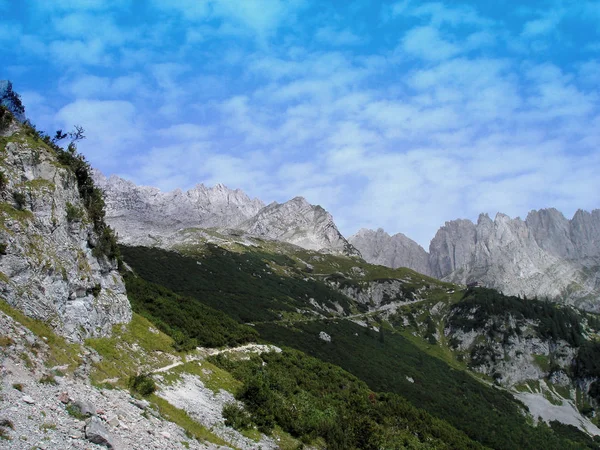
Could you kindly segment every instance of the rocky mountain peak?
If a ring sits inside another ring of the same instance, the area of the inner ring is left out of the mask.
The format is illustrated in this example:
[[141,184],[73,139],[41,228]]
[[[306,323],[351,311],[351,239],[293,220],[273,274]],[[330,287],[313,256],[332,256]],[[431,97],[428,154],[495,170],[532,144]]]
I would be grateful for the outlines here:
[[299,196],[281,204],[274,202],[266,206],[261,200],[251,198],[239,189],[233,190],[220,183],[210,188],[200,184],[185,192],[179,190],[163,193],[155,188],[141,187],[115,176],[107,178],[97,171],[94,176],[98,184],[105,190],[108,222],[115,228],[124,243],[150,245],[167,236],[172,240],[176,231],[191,228],[215,228],[221,230],[236,229],[258,237],[280,240],[313,250],[321,250],[355,255],[359,254],[340,234],[331,215],[320,206],[311,205],[305,198]]
[[278,240],[294,244],[307,249],[359,256],[359,252],[342,236],[334,222],[333,216],[319,205],[311,205],[304,197],[295,197],[287,202],[280,204],[274,202],[261,210],[253,217],[237,227],[252,235]]
[[421,273],[429,274],[428,256],[425,250],[419,245],[404,235],[400,233],[391,236],[381,228],[375,231],[363,228],[354,235],[349,238],[349,242],[360,251],[364,259],[370,263],[383,265],[394,268],[401,267],[409,267]]

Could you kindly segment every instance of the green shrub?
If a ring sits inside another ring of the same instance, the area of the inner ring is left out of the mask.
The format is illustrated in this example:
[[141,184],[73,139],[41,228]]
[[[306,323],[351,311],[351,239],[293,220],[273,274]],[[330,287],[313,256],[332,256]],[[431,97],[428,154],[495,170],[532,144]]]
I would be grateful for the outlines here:
[[155,383],[150,374],[141,374],[139,375],[131,376],[129,379],[129,386],[132,392],[137,393],[143,396],[148,396],[152,394],[156,391],[157,387]]
[[12,115],[10,111],[4,106],[0,105],[0,132],[7,130],[12,120]]
[[0,255],[6,255],[7,253],[7,243],[2,243],[4,242],[0,243]]
[[102,289],[100,284],[98,283],[97,283],[90,289],[90,293],[96,298],[98,297]]
[[222,411],[222,415],[225,420],[225,425],[232,427],[235,429],[240,431],[248,429],[252,427],[252,421],[250,415],[243,408],[238,405],[234,403],[228,403],[224,405]]
[[74,205],[69,202],[66,203],[66,207],[67,221],[70,222],[74,222],[81,221],[84,215],[83,210],[80,208]]
[[24,207],[26,203],[26,197],[24,193],[18,191],[14,191],[16,192],[13,192],[13,199],[17,207],[17,209],[22,210]]
[[80,408],[71,403],[70,403],[66,406],[66,410],[68,414],[75,418],[79,420],[84,420],[88,417],[87,416],[81,412]]
[[4,190],[8,184],[8,179],[5,173],[4,172],[0,172],[0,190]]

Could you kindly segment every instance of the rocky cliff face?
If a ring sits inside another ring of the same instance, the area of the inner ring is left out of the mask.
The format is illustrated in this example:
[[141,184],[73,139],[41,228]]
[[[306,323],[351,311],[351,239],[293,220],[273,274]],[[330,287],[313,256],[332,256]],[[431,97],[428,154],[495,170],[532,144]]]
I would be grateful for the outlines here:
[[330,213],[319,206],[311,205],[303,197],[297,197],[283,204],[273,203],[264,208],[253,217],[237,227],[253,235],[283,241],[308,249],[313,250],[359,256],[359,252],[344,238],[338,230]]
[[260,200],[250,198],[240,190],[232,190],[220,184],[210,188],[200,185],[186,192],[179,190],[166,193],[151,187],[141,187],[115,176],[108,178],[95,171],[94,177],[97,185],[105,191],[106,197],[107,220],[117,232],[121,241],[127,244],[170,246],[179,241],[183,242],[190,240],[189,229],[200,228],[213,228],[225,232],[232,229],[240,230],[252,236],[283,241],[309,249],[355,255],[359,254],[341,235],[329,213],[319,206],[310,205],[305,199],[298,197],[282,204],[273,203],[267,206]]
[[131,317],[131,309],[125,293],[125,288],[115,261],[93,255],[93,250],[99,239],[80,198],[77,181],[72,171],[58,163],[55,152],[37,137],[34,131],[13,121],[0,131],[1,174],[0,179],[0,296],[9,303],[30,316],[46,321],[61,334],[74,341],[80,341],[87,337],[108,335],[114,324],[128,322]]
[[493,221],[486,215],[480,215],[477,225],[465,220],[448,222],[438,232],[431,243],[429,263],[432,275],[445,280],[461,283],[477,281],[507,294],[556,299],[590,310],[600,310],[600,277],[598,270],[600,263],[600,254],[598,250],[600,215],[598,210],[588,213],[580,211],[569,221],[555,209],[531,211],[525,221],[500,214]]
[[381,228],[376,231],[365,229],[361,229],[347,240],[358,250],[359,250],[364,259],[370,263],[382,265],[393,268],[403,267],[407,267],[421,273],[429,275],[428,253],[419,245],[401,233],[391,236]]
[[428,254],[414,242],[402,235],[389,236],[383,231],[362,230],[350,239],[368,262],[392,267],[405,266],[446,281],[464,284],[475,281],[508,294],[553,299],[595,311],[600,310],[600,209],[589,212],[579,210],[570,221],[555,209],[543,209],[530,212],[525,221],[499,214],[493,220],[483,213],[475,224],[469,220],[462,219],[446,222],[431,241]]

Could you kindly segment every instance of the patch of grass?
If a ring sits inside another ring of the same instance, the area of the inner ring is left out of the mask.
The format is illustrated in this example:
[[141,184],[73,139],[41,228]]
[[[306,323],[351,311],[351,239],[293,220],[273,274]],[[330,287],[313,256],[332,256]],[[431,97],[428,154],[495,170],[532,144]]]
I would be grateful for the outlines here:
[[54,375],[52,374],[45,374],[40,378],[39,383],[46,384],[50,384],[57,385],[58,383]]
[[169,374],[165,374],[167,378],[174,375],[178,376],[183,373],[188,373],[198,376],[207,388],[211,389],[214,393],[218,393],[222,389],[229,392],[234,393],[241,387],[242,383],[234,378],[230,373],[220,368],[208,361],[204,360],[200,364],[196,361],[192,361],[176,367],[170,370]]
[[45,433],[49,431],[50,430],[56,430],[57,427],[55,423],[46,422],[41,425],[40,426],[40,430],[41,430]]
[[154,393],[147,398],[157,406],[161,416],[183,428],[188,436],[202,442],[207,441],[219,445],[228,446],[230,445],[205,427],[194,420],[183,410],[175,407]]
[[533,354],[533,358],[536,365],[545,372],[548,372],[550,368],[550,363],[547,355]]
[[21,392],[23,392],[23,387],[24,387],[22,383],[15,383],[11,386],[15,389]]
[[79,408],[70,402],[65,408],[67,413],[73,417],[79,420],[85,420],[87,417],[87,415],[83,414]]
[[0,202],[0,223],[4,224],[5,218],[8,217],[23,223],[29,220],[33,219],[33,212],[26,210],[21,210],[13,207],[12,204],[4,202]]
[[103,380],[109,378],[119,378],[118,386],[126,388],[129,377],[136,374],[141,370],[151,371],[151,369],[167,365],[172,361],[168,354],[173,354],[172,339],[156,329],[149,321],[138,314],[134,314],[130,323],[114,325],[111,337],[87,339],[86,344],[96,350],[103,359],[98,363],[94,365],[94,370],[91,375],[92,382],[98,384]]
[[7,347],[13,345],[14,343],[13,339],[11,337],[2,335],[1,337],[0,335],[0,347]]
[[49,355],[45,362],[46,367],[63,366],[68,366],[67,372],[71,373],[81,364],[81,358],[79,355],[80,345],[68,343],[63,337],[58,335],[46,324],[39,320],[30,318],[14,308],[4,301],[0,299],[0,310],[30,330],[38,337],[44,340],[49,345]]

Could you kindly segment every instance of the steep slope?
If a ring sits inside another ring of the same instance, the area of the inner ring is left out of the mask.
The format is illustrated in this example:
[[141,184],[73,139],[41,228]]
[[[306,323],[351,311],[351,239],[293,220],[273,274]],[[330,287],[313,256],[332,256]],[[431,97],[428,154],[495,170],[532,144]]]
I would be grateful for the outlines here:
[[[463,431],[471,438],[491,448],[589,448],[596,448],[587,433],[598,434],[598,426],[574,407],[592,414],[596,405],[592,399],[597,370],[593,367],[572,372],[573,364],[588,365],[595,360],[595,349],[585,358],[578,356],[599,329],[591,324],[593,317],[551,304],[506,297],[496,293],[502,301],[490,310],[484,308],[488,302],[484,297],[476,306],[469,303],[473,291],[462,291],[460,287],[424,276],[408,269],[395,269],[370,265],[358,259],[309,251],[279,243],[254,241],[251,245],[231,249],[210,244],[176,253],[152,248],[122,248],[125,260],[141,278],[163,285],[187,297],[189,304],[203,303],[218,309],[259,332],[261,337],[276,345],[290,346],[343,368],[367,383],[372,391],[403,395],[414,404]],[[280,375],[273,377],[262,370],[260,380],[243,379],[254,372],[234,370],[235,366],[220,359],[214,361],[249,383],[248,396],[241,396],[257,424],[273,414],[283,427],[301,423],[299,418],[286,422],[288,403],[300,408],[297,400],[289,400]],[[175,324],[172,314],[157,311],[152,315],[163,324]],[[532,409],[528,420],[522,403],[514,401],[508,393],[525,397]],[[553,426],[530,427],[526,421],[539,418]],[[570,433],[584,445],[567,443],[563,438]],[[332,405],[317,404],[309,408],[315,412]],[[517,307],[504,307],[504,300],[519,303]],[[553,394],[538,391],[545,383]],[[517,392],[527,385],[531,382],[531,392]],[[543,411],[535,409],[544,402],[548,403]],[[191,336],[196,327],[184,327]],[[524,316],[518,316],[519,307],[524,308]],[[503,384],[503,388],[496,389],[491,384]],[[262,388],[274,393],[262,395]],[[551,385],[557,377],[561,384]],[[149,308],[156,302],[148,299]]]
[[600,211],[589,213],[579,211],[571,221],[554,209],[530,212],[525,222],[499,213],[493,221],[486,215],[481,215],[476,225],[467,220],[447,222],[437,233],[430,245],[430,268],[432,276],[449,281],[463,283],[477,281],[511,295],[524,295],[530,297],[550,298],[594,311],[600,310],[600,277],[598,271],[600,264],[600,254],[598,250],[600,218]]
[[311,205],[302,197],[297,197],[283,204],[273,203],[262,209],[253,217],[237,227],[252,235],[287,242],[309,250],[323,251],[358,256],[359,252],[344,238],[338,230],[330,213],[319,206]]
[[429,274],[428,254],[422,247],[401,233],[391,236],[380,228],[376,231],[365,229],[361,229],[347,240],[360,252],[363,258],[370,263],[383,265],[391,268],[406,267],[410,268],[424,274]]
[[[104,226],[101,215],[101,200],[91,185],[85,184],[86,194],[85,201],[82,193],[86,163],[73,152],[63,151],[61,162],[56,149],[48,145],[33,128],[17,123],[4,108],[1,112],[4,126],[0,134],[0,295],[7,301],[30,316],[48,321],[61,334],[75,341],[89,337],[109,334],[114,324],[128,322],[131,317],[131,309],[125,293],[125,287],[117,269],[117,262],[112,253],[110,230]],[[78,164],[79,172],[77,177],[69,163]]]

